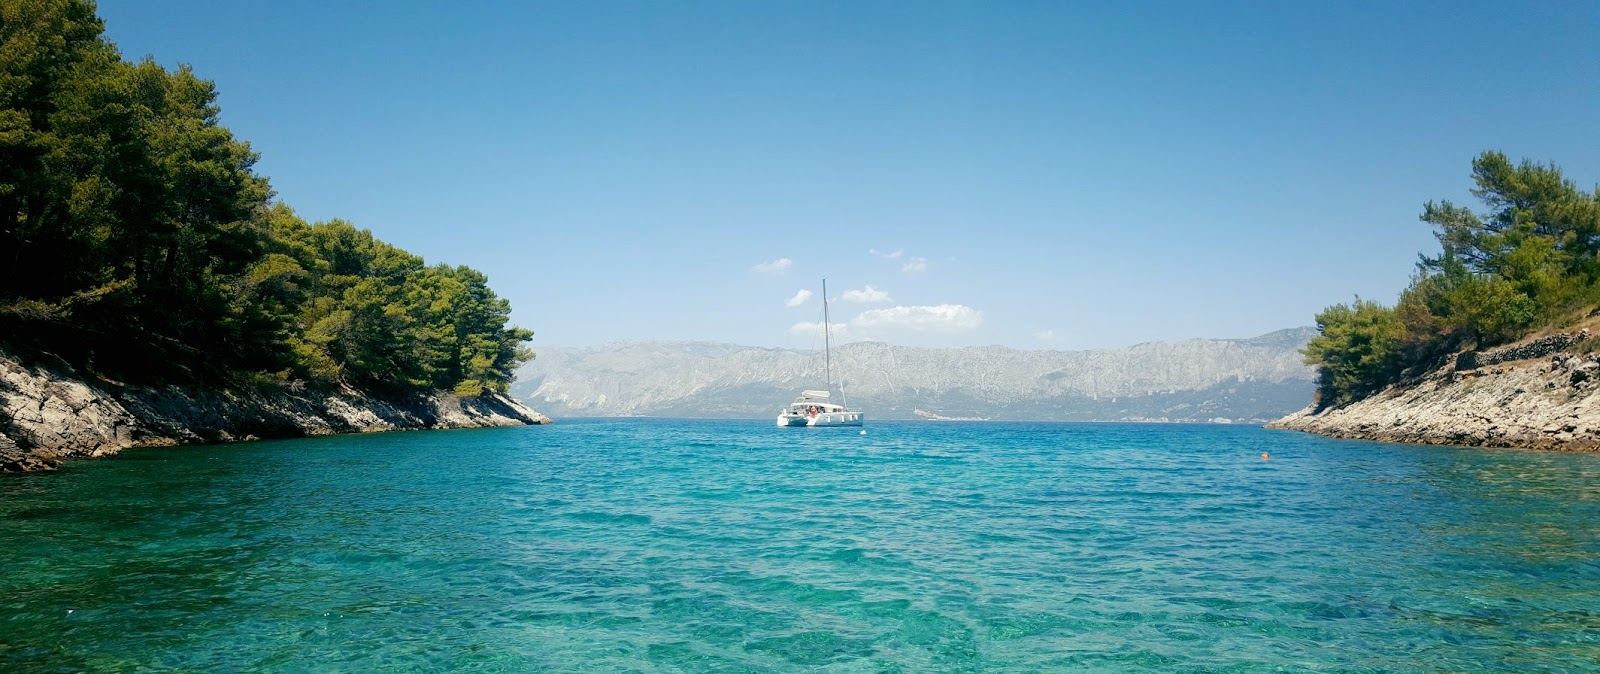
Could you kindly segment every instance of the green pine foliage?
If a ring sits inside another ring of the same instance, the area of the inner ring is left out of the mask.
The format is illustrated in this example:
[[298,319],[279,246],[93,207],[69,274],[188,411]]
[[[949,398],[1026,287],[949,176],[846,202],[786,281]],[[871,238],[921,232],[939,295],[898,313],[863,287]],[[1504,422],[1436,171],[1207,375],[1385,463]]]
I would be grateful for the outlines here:
[[1600,190],[1583,192],[1555,166],[1523,162],[1516,165],[1500,152],[1486,152],[1473,161],[1474,194],[1488,209],[1482,213],[1446,201],[1426,203],[1421,219],[1433,226],[1442,251],[1421,258],[1413,281],[1393,308],[1357,299],[1353,306],[1335,305],[1316,316],[1320,333],[1306,348],[1307,363],[1319,367],[1319,405],[1341,405],[1364,397],[1404,378],[1406,374],[1439,365],[1440,359],[1463,348],[1483,348],[1515,340],[1542,329],[1570,324],[1600,308]]
[[485,275],[466,267],[434,266],[343,221],[308,224],[275,199],[267,180],[252,170],[258,155],[219,123],[215,87],[184,66],[171,72],[149,60],[130,64],[102,36],[103,24],[88,0],[0,0],[0,341],[54,353],[104,376],[145,381],[199,381],[248,375],[325,385],[401,390],[444,389],[467,395],[506,390],[517,366],[533,356],[522,346],[533,333],[508,325],[510,306],[489,289]]
[[1396,376],[1404,367],[1400,346],[1406,335],[1404,325],[1395,309],[1357,298],[1352,305],[1339,304],[1326,309],[1316,317],[1320,335],[1309,342],[1305,350],[1307,361],[1319,364],[1318,389],[1319,399],[1326,403],[1344,403],[1374,392]]

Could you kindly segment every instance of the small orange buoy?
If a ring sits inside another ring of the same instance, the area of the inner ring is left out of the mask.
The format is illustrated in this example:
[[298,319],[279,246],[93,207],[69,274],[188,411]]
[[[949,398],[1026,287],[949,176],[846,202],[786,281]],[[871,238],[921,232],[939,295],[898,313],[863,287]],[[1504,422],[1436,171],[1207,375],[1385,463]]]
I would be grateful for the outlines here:
[[1261,459],[1264,460],[1269,460],[1270,457],[1268,452],[1263,452],[1261,455]]

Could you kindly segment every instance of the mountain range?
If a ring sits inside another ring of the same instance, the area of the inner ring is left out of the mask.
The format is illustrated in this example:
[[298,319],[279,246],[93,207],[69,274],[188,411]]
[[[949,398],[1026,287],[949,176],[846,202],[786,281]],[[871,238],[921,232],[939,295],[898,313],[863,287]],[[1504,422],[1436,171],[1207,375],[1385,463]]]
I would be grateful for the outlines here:
[[[1296,411],[1311,401],[1315,372],[1303,363],[1300,350],[1317,331],[1308,327],[1277,331],[1251,339],[1199,339],[1145,343],[1123,348],[1079,351],[1025,350],[996,346],[945,348],[904,347],[872,341],[840,345],[832,351],[833,390],[872,419],[972,419],[1066,421],[1202,421],[1258,423]],[[596,347],[545,347],[521,371],[511,393],[553,416],[634,416],[756,418],[773,416],[802,390],[825,388],[824,360],[820,352],[704,342],[624,341]]]

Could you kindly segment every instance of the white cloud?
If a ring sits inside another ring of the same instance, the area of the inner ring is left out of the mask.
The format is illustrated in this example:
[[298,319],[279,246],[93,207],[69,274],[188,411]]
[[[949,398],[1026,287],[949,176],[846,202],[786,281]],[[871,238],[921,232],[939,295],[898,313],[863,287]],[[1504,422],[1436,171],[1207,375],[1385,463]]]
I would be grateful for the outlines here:
[[866,303],[890,302],[894,301],[887,292],[867,284],[864,289],[854,289],[845,291],[840,297],[841,300],[849,302]]
[[869,254],[878,257],[886,259],[895,259],[901,257],[903,253],[903,249],[897,249],[891,252],[878,251],[877,249],[869,249]]
[[792,297],[786,301],[786,307],[796,307],[806,303],[812,296],[812,291],[805,289],[801,289]]
[[852,327],[870,330],[879,329],[901,329],[917,331],[959,331],[975,329],[981,325],[983,320],[983,312],[964,305],[952,304],[901,306],[865,311],[849,323]]
[[[823,323],[819,322],[801,322],[793,325],[788,331],[792,334],[806,336],[822,337],[823,333]],[[844,335],[848,332],[848,326],[843,324],[831,324],[829,330],[833,338],[837,339]]]
[[1058,335],[1052,330],[1046,329],[1035,334],[1036,338],[1041,341],[1054,341]]
[[779,274],[785,273],[794,263],[791,259],[784,257],[767,262],[754,265],[751,270],[762,273]]
[[924,272],[928,266],[926,258],[920,257],[913,257],[901,267],[903,272],[911,273]]

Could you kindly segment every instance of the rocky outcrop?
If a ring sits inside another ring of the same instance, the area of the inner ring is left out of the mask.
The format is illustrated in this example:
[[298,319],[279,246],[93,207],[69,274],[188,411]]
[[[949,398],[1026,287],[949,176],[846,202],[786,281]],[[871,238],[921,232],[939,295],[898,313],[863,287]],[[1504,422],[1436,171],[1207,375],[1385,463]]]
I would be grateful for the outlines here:
[[1321,410],[1310,407],[1267,425],[1271,428],[1299,430],[1335,437],[1434,444],[1582,451],[1600,451],[1600,354],[1590,352],[1588,330],[1526,340],[1502,348],[1459,355],[1454,362],[1420,378],[1348,405]]
[[24,363],[0,351],[0,473],[51,469],[70,458],[106,456],[128,448],[396,430],[508,426],[550,423],[548,418],[508,397],[494,394],[465,399],[445,393],[381,397],[351,390],[334,394],[280,386],[218,390],[172,386],[142,387],[87,380],[63,363]]

